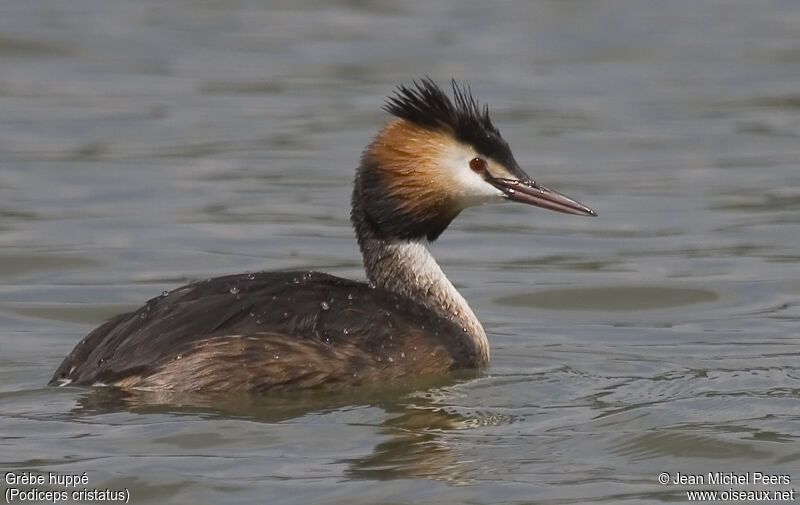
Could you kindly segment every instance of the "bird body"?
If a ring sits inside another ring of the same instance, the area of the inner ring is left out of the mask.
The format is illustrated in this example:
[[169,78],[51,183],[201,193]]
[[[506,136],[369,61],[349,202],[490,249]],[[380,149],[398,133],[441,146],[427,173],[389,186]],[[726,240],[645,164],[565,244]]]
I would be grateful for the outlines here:
[[590,208],[533,182],[517,164],[505,140],[490,121],[487,109],[479,107],[468,92],[453,82],[453,101],[428,78],[409,87],[401,86],[385,107],[394,116],[364,151],[354,182],[351,216],[369,284],[311,271],[263,272],[220,277],[189,284],[152,299],[136,311],[115,317],[88,334],[63,361],[49,383],[53,385],[106,385],[129,389],[188,391],[234,391],[263,392],[376,382],[405,376],[436,375],[459,369],[477,369],[489,363],[489,345],[485,331],[469,305],[444,274],[427,248],[464,208],[494,201],[517,201],[572,214],[595,215]]
[[260,272],[214,278],[185,286],[150,300],[136,311],[115,317],[89,334],[75,349],[53,376],[56,381],[63,373],[76,385],[103,385],[152,390],[228,390],[259,391],[305,388],[335,384],[356,384],[405,375],[439,374],[455,368],[473,368],[486,361],[472,341],[465,341],[461,326],[437,316],[425,307],[388,290],[318,272],[294,271],[290,272]]

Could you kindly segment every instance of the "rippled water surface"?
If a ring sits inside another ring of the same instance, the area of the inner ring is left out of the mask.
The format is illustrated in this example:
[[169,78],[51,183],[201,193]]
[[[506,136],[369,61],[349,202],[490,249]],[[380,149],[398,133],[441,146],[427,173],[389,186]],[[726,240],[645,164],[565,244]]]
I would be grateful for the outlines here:
[[[658,484],[658,473],[763,472],[790,476],[790,483],[759,489],[800,490],[800,4],[794,1],[696,1],[322,2],[56,0],[0,3],[0,470],[87,475],[90,489],[129,489],[131,503],[409,504],[636,503],[687,502],[685,490],[732,487]],[[379,107],[394,85],[426,74],[443,83],[452,76],[472,86],[529,174],[598,210],[598,219],[578,218],[515,205],[477,208],[464,212],[432,250],[484,323],[492,343],[492,364],[485,374],[323,395],[272,397],[121,395],[112,391],[44,387],[52,372],[79,339],[106,318],[189,280],[260,269],[313,268],[351,277],[364,277],[348,221],[349,188],[360,151],[387,117]]]

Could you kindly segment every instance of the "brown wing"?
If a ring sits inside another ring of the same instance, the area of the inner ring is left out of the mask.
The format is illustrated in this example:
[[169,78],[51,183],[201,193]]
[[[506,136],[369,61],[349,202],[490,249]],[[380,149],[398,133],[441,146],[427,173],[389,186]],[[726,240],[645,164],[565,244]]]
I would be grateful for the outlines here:
[[442,346],[430,347],[429,341],[419,334],[397,335],[403,340],[413,342],[412,350],[384,359],[366,352],[361,348],[348,342],[334,346],[311,340],[288,338],[284,335],[272,333],[260,333],[246,336],[230,335],[211,337],[201,340],[171,360],[163,362],[148,374],[128,376],[113,384],[123,388],[188,391],[231,391],[258,392],[303,389],[334,385],[355,385],[411,375],[432,375],[445,373],[452,368],[453,360]]

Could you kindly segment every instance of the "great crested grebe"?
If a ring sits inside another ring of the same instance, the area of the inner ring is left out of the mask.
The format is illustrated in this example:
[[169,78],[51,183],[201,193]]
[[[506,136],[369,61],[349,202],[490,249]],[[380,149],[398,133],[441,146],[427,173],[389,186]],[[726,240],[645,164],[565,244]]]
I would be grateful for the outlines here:
[[534,182],[518,165],[508,145],[490,119],[487,107],[478,105],[468,90],[452,82],[453,100],[428,77],[410,86],[400,86],[386,102],[385,110],[394,116],[363,152],[355,177],[351,216],[369,284],[311,271],[263,272],[220,277],[192,283],[152,299],[136,311],[117,316],[88,334],[61,363],[49,385],[108,385],[131,389],[188,391],[197,390],[258,392],[308,388],[336,384],[359,384],[412,375],[440,374],[459,369],[477,369],[489,361],[488,337],[477,317],[431,256],[428,247],[464,208],[489,202],[516,201],[564,213],[595,216],[595,212],[580,203]]

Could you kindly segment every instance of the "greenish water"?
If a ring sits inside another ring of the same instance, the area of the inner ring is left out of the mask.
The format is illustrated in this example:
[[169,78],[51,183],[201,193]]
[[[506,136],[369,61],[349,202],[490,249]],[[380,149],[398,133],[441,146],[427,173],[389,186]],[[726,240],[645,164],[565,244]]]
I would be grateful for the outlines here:
[[497,299],[499,303],[522,307],[537,307],[549,309],[611,311],[648,310],[682,306],[714,301],[719,297],[714,291],[702,289],[637,286],[606,286],[597,288],[575,288],[542,290],[534,293],[510,296]]
[[[800,40],[800,5],[792,1],[425,2],[69,1],[0,3],[0,471],[87,476],[87,489],[128,490],[130,503],[411,504],[636,503],[687,502],[686,490],[791,490],[800,484]],[[52,372],[80,338],[105,319],[192,279],[262,269],[313,268],[348,277],[364,276],[348,220],[350,183],[361,150],[387,118],[379,106],[393,86],[427,74],[441,82],[455,76],[486,104],[522,166],[536,179],[593,207],[600,217],[588,220],[512,205],[469,209],[434,246],[434,253],[485,324],[493,348],[488,371],[434,382],[412,381],[363,390],[287,397],[183,396],[44,387]],[[789,484],[721,486],[658,483],[660,472],[691,474],[760,472],[788,476]],[[4,491],[34,486],[3,483]]]

